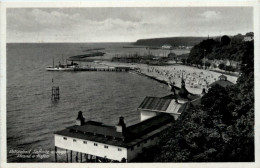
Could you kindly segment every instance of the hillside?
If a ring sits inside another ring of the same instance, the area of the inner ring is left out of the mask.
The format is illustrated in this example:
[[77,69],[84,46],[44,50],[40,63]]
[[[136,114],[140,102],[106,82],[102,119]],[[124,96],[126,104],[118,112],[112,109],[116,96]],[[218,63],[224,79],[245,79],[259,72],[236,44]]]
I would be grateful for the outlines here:
[[167,38],[160,38],[144,39],[140,39],[138,40],[133,44],[137,45],[150,46],[154,46],[161,47],[162,45],[169,44],[172,46],[193,46],[199,43],[203,40],[207,39],[207,37],[171,37]]
[[191,50],[188,58],[187,61],[188,64],[195,64],[200,65],[202,64],[202,60],[204,57],[210,60],[228,60],[232,61],[241,62],[244,57],[249,53],[253,53],[254,45],[253,40],[244,40],[248,33],[244,35],[239,34],[232,37],[224,36],[221,39],[221,41],[214,39],[207,39],[202,41],[198,44],[195,45]]

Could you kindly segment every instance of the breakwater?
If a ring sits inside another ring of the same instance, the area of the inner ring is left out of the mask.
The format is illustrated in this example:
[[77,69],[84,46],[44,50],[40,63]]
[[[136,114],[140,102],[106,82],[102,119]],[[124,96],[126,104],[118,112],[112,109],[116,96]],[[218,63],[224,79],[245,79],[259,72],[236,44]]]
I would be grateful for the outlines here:
[[129,72],[137,74],[141,76],[144,76],[151,79],[163,84],[168,85],[168,82],[167,82],[163,80],[158,79],[155,77],[147,75],[141,72],[139,72],[136,70],[132,70]]

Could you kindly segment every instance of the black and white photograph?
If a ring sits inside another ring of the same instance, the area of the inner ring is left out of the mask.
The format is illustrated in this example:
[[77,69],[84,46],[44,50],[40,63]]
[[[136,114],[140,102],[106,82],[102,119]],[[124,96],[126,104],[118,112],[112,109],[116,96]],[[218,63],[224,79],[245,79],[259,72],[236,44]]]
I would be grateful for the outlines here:
[[255,43],[255,27],[255,3],[244,5],[189,5],[185,6],[163,5],[118,6],[97,4],[92,6],[79,6],[39,5],[35,6],[14,7],[6,5],[4,12],[5,22],[5,56],[1,55],[1,61],[5,60],[5,98],[5,111],[2,106],[1,115],[6,117],[0,128],[6,132],[1,140],[1,144],[5,142],[4,160],[8,163],[79,163],[87,165],[94,163],[167,163],[256,163],[256,142],[260,139],[256,137],[255,96]]

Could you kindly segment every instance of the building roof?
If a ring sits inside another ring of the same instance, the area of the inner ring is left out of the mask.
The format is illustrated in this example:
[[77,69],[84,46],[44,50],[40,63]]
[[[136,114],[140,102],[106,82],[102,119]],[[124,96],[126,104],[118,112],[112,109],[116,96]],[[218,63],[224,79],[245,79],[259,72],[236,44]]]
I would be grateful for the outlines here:
[[219,79],[225,79],[226,81],[227,78],[228,77],[222,74],[219,76]]
[[102,135],[111,136],[118,138],[123,138],[122,134],[119,132],[117,132],[115,126],[111,126],[105,125],[102,123],[95,122],[91,121],[89,121],[84,124],[85,125],[76,125],[68,127],[68,129],[72,130],[76,132],[83,132],[93,134],[93,133]]
[[186,110],[189,106],[189,102],[184,103],[180,108],[179,107],[178,113],[180,113],[180,114]]
[[171,115],[165,114],[161,114],[154,117],[148,119],[137,124],[130,126],[125,129],[124,133],[116,132],[116,126],[111,126],[105,125],[102,123],[91,121],[86,122],[85,124],[80,126],[76,125],[72,126],[60,131],[54,133],[58,135],[87,140],[107,144],[116,146],[125,147],[130,147],[146,139],[156,135],[163,130],[167,128],[173,123],[174,119]]
[[183,93],[182,89],[177,89],[173,88],[172,91],[174,92],[173,94],[169,94],[169,95],[162,97],[165,98],[172,99],[176,99],[186,101],[190,101],[195,99],[199,97],[199,95],[193,94],[188,92],[188,94],[184,94],[186,95],[184,97],[182,93]]
[[128,134],[137,138],[147,134],[148,133],[159,128],[160,127],[164,125],[174,121],[172,116],[167,114],[161,114],[156,116],[155,116],[134,125],[127,127],[126,132]]
[[165,44],[161,47],[173,47],[169,44]]
[[191,104],[194,106],[202,104],[201,103],[201,97],[198,98],[193,100],[192,99]]
[[138,108],[138,109],[151,111],[155,111],[169,113],[180,113],[186,108],[180,108],[184,105],[179,103],[178,104],[178,100],[185,101],[191,101],[200,98],[200,95],[196,95],[191,93],[187,90],[185,86],[185,82],[182,74],[181,88],[176,87],[174,84],[170,84],[171,88],[171,91],[174,93],[161,98],[157,97],[146,97],[143,101]]
[[215,85],[219,85],[223,87],[227,87],[228,86],[233,85],[235,84],[227,80],[219,80],[217,81],[216,81],[210,84],[209,87],[211,87]]
[[166,110],[171,102],[171,99],[164,98],[154,97],[145,97],[145,98],[138,108],[145,109],[151,109],[161,111],[166,111]]
[[146,97],[138,108],[140,110],[144,110],[155,111],[169,113],[178,113],[178,111],[182,105],[183,104],[178,103],[174,98],[170,98],[171,95],[168,96],[170,97],[164,97],[160,98],[156,97]]
[[200,97],[199,95],[193,94],[188,91],[185,86],[185,82],[182,74],[181,87],[181,88],[178,87],[173,84],[170,84],[171,88],[171,92],[173,92],[173,94],[171,95],[166,96],[163,98],[179,99],[177,100],[191,101]]

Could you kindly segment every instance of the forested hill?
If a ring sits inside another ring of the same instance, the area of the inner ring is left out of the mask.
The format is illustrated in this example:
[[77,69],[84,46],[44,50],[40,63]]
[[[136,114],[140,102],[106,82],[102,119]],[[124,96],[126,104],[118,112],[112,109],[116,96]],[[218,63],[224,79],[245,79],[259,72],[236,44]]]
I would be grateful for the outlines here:
[[213,39],[208,39],[204,40],[197,44],[191,49],[187,62],[193,64],[198,64],[196,65],[202,64],[202,59],[205,57],[210,60],[226,60],[241,61],[244,56],[244,55],[248,55],[248,51],[252,53],[253,48],[254,50],[253,44],[253,40],[245,40],[245,37],[252,36],[253,36],[253,32],[249,32],[244,35],[239,34],[231,37],[225,35],[221,37],[221,40]]
[[137,40],[134,44],[136,45],[153,46],[161,47],[163,45],[168,44],[172,46],[193,46],[199,43],[203,40],[207,39],[209,37],[170,37],[168,38],[159,38],[145,39],[141,39]]

